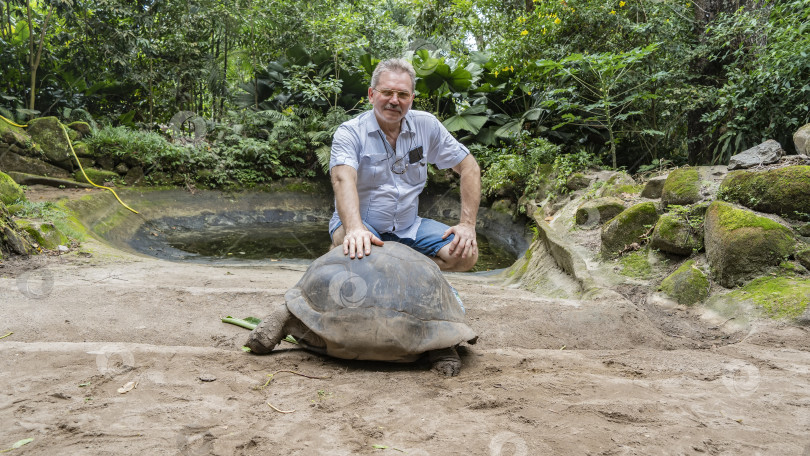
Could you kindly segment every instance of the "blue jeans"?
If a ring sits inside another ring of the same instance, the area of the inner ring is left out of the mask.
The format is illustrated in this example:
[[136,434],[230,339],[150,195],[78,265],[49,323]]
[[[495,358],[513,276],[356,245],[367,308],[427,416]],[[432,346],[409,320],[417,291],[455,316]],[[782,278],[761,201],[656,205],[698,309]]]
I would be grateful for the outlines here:
[[[390,241],[402,243],[427,256],[435,257],[441,248],[450,243],[454,238],[454,234],[449,235],[446,239],[442,239],[442,235],[450,226],[431,219],[422,218],[415,239],[401,238],[391,233],[379,233],[364,221],[364,225],[377,237],[383,241]],[[331,237],[334,232],[342,223],[337,225],[330,235]]]

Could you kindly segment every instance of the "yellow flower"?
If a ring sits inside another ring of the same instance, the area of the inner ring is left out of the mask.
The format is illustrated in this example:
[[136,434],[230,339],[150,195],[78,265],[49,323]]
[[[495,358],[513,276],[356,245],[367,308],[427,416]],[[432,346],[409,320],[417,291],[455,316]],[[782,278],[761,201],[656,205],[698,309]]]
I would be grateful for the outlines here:
[[514,67],[510,65],[510,67],[509,67],[511,72],[514,72]]
[[619,5],[620,7],[624,7],[626,4],[626,2],[624,1],[620,1]]
[[528,32],[527,30],[523,30],[520,34],[522,35],[520,36],[525,36],[529,33]]
[[493,73],[496,78],[497,78],[497,77],[499,73],[499,71],[495,70]]
[[610,14],[613,15],[617,14],[616,13],[616,12],[615,10],[611,10]]
[[562,21],[558,18],[556,18],[554,22],[556,24],[560,24],[561,22]]

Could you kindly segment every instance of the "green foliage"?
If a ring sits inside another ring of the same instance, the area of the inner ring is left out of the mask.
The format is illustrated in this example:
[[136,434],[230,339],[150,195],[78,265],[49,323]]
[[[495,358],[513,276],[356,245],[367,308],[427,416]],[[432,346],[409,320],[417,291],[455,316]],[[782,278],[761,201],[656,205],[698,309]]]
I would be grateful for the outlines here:
[[[325,165],[333,128],[363,105],[370,74],[379,58],[402,56],[412,59],[418,73],[415,107],[435,113],[466,145],[482,144],[490,192],[506,188],[508,180],[518,175],[513,194],[532,193],[541,185],[531,179],[538,163],[522,144],[510,145],[524,131],[559,145],[558,180],[583,162],[577,155],[610,159],[611,166],[643,171],[686,162],[696,144],[704,148],[702,161],[722,163],[732,154],[772,137],[790,149],[792,131],[810,120],[810,66],[806,65],[810,42],[808,9],[804,0],[748,2],[743,9],[705,12],[689,3],[670,0],[652,2],[568,0],[396,0],[297,2],[222,1],[216,0],[145,2],[109,0],[97,2],[6,2],[0,20],[0,115],[19,122],[41,113],[66,119],[156,131],[179,111],[193,111],[215,126],[206,141],[190,148],[138,134],[138,147],[116,144],[111,151],[150,167],[214,185],[237,182],[260,183],[280,176],[317,176]],[[35,76],[35,107],[30,109],[30,37],[39,38],[50,12],[50,22],[43,35],[42,59]],[[698,130],[687,119],[702,120]],[[30,27],[26,5],[32,5]],[[266,114],[246,114],[245,108]]]
[[555,158],[559,152],[559,147],[542,138],[533,138],[524,133],[512,144],[499,148],[476,147],[472,150],[486,170],[482,176],[482,188],[484,193],[488,195],[508,194],[517,201],[521,196],[533,194],[542,188],[546,182],[551,169],[551,163],[555,163]]
[[553,170],[555,177],[554,186],[554,190],[559,193],[563,193],[567,192],[566,183],[569,176],[575,172],[585,169],[590,166],[598,163],[594,156],[584,149],[581,149],[573,153],[567,154],[562,154],[555,157],[553,164]]
[[157,133],[135,131],[125,127],[119,127],[103,126],[90,138],[84,139],[84,143],[91,149],[96,156],[105,155],[132,160],[133,163],[138,163],[148,167],[154,167],[159,170],[171,170],[182,164],[185,158],[189,156],[189,149],[171,144],[167,139]]
[[792,133],[810,120],[810,67],[806,64],[810,56],[810,23],[806,1],[767,2],[762,9],[741,9],[731,14],[721,14],[712,25],[706,52],[711,60],[726,62],[727,79],[711,96],[712,109],[701,118],[718,136],[713,148],[712,163],[726,163],[731,155],[770,139],[776,139],[789,150],[793,149]]

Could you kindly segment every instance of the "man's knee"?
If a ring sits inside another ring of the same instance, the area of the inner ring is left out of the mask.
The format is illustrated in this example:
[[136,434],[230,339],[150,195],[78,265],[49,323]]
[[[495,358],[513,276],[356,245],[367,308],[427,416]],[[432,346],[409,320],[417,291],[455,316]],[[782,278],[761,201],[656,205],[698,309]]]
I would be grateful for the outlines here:
[[335,229],[335,230],[332,234],[332,241],[331,248],[337,247],[342,245],[345,237],[345,229],[342,225]]
[[471,270],[475,265],[478,258],[478,254],[477,249],[473,254],[466,257],[457,256],[452,256],[449,252],[449,243],[439,251],[434,259],[443,271],[464,272]]

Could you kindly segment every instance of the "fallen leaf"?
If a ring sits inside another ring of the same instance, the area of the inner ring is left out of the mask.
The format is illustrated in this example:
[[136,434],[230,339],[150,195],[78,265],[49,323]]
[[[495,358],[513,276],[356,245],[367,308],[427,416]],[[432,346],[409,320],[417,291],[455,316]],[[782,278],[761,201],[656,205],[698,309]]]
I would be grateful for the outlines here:
[[127,383],[122,387],[117,390],[118,393],[123,394],[124,394],[132,390],[137,386],[137,382],[131,381]]

